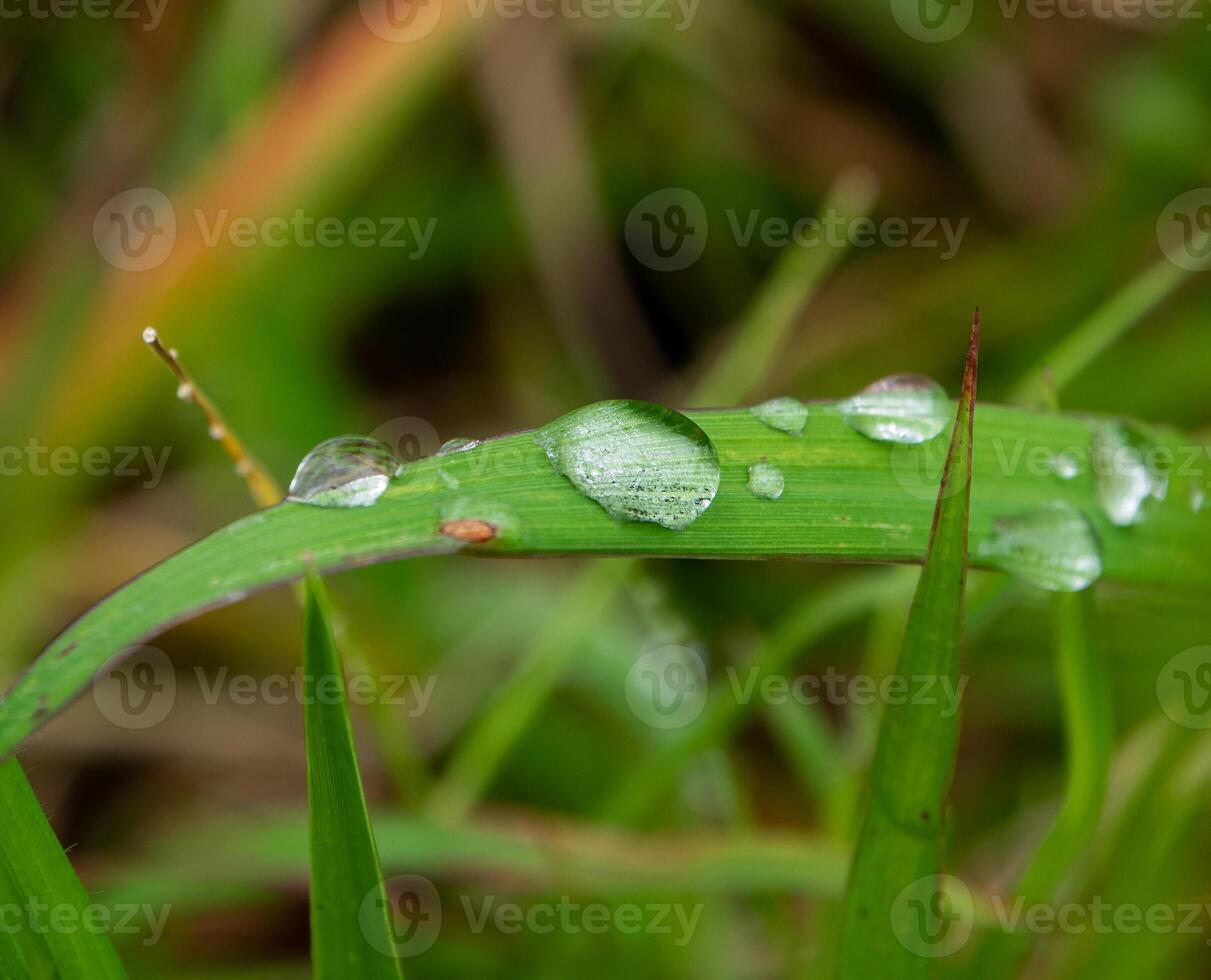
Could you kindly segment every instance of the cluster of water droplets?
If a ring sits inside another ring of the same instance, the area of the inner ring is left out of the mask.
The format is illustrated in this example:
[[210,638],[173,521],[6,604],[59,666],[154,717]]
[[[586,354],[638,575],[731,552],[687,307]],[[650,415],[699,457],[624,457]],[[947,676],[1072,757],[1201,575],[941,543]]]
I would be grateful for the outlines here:
[[685,529],[709,508],[719,489],[720,469],[716,448],[703,430],[686,416],[667,408],[641,401],[613,400],[590,405],[563,416],[533,433],[535,442],[545,452],[554,469],[616,519],[655,523],[673,530]]

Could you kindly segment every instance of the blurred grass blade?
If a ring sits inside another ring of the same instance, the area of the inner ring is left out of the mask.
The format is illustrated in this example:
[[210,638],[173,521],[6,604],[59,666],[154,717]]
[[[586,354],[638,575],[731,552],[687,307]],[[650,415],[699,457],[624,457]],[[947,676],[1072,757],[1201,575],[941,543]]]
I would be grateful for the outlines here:
[[[0,869],[0,877],[6,878],[9,889],[30,917],[26,929],[20,930],[11,943],[0,939],[0,966],[5,966],[4,978],[37,975],[30,969],[38,967],[39,947],[43,942],[57,974],[63,980],[114,980],[127,975],[107,934],[90,927],[89,910],[95,905],[82,885],[51,828],[17,758],[11,758],[0,765]],[[8,972],[6,961],[20,957],[29,972]],[[36,914],[39,908],[52,917],[49,922]],[[11,920],[6,919],[4,932],[11,930]]]
[[390,912],[358,767],[345,694],[344,678],[335,645],[322,580],[309,574],[306,587],[304,673],[311,690],[305,701],[305,717],[311,863],[310,917],[313,975],[321,980],[343,980],[346,976],[398,980],[402,977],[399,960],[380,951],[394,949],[388,916]]
[[[516,556],[573,555],[784,558],[897,562],[922,560],[928,543],[932,510],[919,454],[901,454],[852,430],[836,403],[813,403],[807,432],[799,438],[774,430],[744,409],[687,413],[716,447],[720,468],[719,492],[708,511],[685,530],[671,531],[652,523],[618,522],[557,473],[530,433],[510,434],[457,454],[428,458],[411,465],[373,507],[327,509],[289,502],[242,519],[168,559],[100,602],[61,634],[0,701],[0,755],[11,751],[90,683],[96,672],[132,645],[207,609],[235,602],[252,592],[300,578],[310,564],[322,572],[423,554],[448,554],[467,547],[479,553]],[[981,492],[970,513],[974,540],[990,533],[996,518],[1042,501],[1061,500],[1086,513],[1101,537],[1103,580],[1159,585],[1194,593],[1211,585],[1211,525],[1175,493],[1150,509],[1148,520],[1127,530],[1112,525],[1100,509],[1093,480],[1056,481],[1053,473],[1026,464],[1039,453],[1089,445],[1095,417],[1053,416],[983,405],[974,459]],[[762,458],[787,473],[785,492],[773,507],[747,489],[749,465]],[[449,513],[458,515],[457,527],[478,516],[501,525],[491,542],[472,545],[449,533]],[[1156,431],[1157,446],[1176,452],[1190,441],[1176,433]]]
[[[940,895],[941,840],[944,812],[958,746],[959,713],[947,698],[936,703],[912,702],[885,705],[865,812],[847,885],[838,962],[840,980],[929,976],[931,943],[945,943],[954,911],[933,923]],[[935,678],[935,687],[949,683],[948,691],[959,691],[963,640],[969,511],[979,336],[977,313],[958,411],[939,491],[929,549],[920,576],[895,673],[911,686],[917,678]]]
[[1124,334],[1175,291],[1193,274],[1164,257],[1132,279],[1085,320],[1067,334],[1023,379],[1012,392],[1011,401],[1021,404],[1043,404],[1047,397],[1047,384],[1044,371],[1050,371],[1056,390],[1062,389],[1082,370],[1110,347]]
[[[1089,592],[1056,596],[1056,629],[1059,691],[1062,697],[1068,760],[1066,789],[1062,806],[1015,891],[1029,906],[1054,902],[1065,875],[1094,839],[1102,809],[1112,757],[1112,725],[1110,683],[1103,660],[1092,639],[1093,599]],[[1032,940],[1029,933],[993,930],[972,965],[971,977],[985,980],[1013,977]]]

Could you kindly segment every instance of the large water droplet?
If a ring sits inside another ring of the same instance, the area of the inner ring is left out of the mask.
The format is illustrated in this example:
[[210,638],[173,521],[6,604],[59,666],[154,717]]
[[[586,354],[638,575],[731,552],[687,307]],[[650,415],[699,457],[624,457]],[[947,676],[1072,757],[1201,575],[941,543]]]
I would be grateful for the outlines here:
[[288,498],[307,504],[323,507],[346,508],[370,506],[378,500],[386,490],[399,465],[399,461],[390,447],[384,443],[363,437],[345,436],[328,440],[315,448],[301,462],[290,485]]
[[578,490],[595,501],[617,519],[656,523],[673,530],[686,528],[710,506],[719,487],[720,469],[715,447],[702,429],[685,416],[663,407],[639,401],[616,400],[597,403],[567,414],[535,432],[534,440],[546,453],[556,471],[569,479]]
[[1076,592],[1088,587],[1100,577],[1102,570],[1101,548],[1096,532],[1084,514],[1066,502],[1052,501],[1022,512],[996,518],[990,535],[978,544],[977,555],[997,567],[1044,589],[1061,592]]
[[805,428],[809,413],[808,407],[796,399],[789,397],[779,397],[752,407],[749,412],[768,426],[791,435],[798,436],[802,434]]
[[921,374],[897,374],[877,381],[839,405],[846,422],[857,431],[874,440],[909,444],[922,443],[933,439],[945,429],[953,415],[945,392],[938,383]]
[[748,487],[755,495],[776,501],[782,496],[785,486],[784,476],[780,468],[773,464],[762,461],[750,466],[748,472]]
[[1097,426],[1092,433],[1092,459],[1098,500],[1111,522],[1119,526],[1129,526],[1141,520],[1144,502],[1150,497],[1160,500],[1164,499],[1168,485],[1168,473],[1153,466],[1146,456],[1147,448],[1142,439],[1133,436],[1121,423],[1107,422]]

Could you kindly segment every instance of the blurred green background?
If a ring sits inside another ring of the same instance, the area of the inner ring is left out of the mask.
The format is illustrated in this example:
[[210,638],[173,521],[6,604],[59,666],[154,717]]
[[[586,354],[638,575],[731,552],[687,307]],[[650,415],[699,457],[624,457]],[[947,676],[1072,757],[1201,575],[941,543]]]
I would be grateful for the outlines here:
[[[792,342],[756,395],[832,399],[895,371],[925,372],[956,392],[972,305],[984,311],[981,399],[1006,400],[1024,374],[1123,286],[1164,258],[1158,234],[1176,199],[1211,183],[1211,9],[1073,3],[1047,17],[1028,4],[907,4],[885,0],[498,3],[434,0],[412,11],[321,0],[169,0],[64,11],[14,0],[0,21],[0,442],[10,449],[0,486],[0,678],[9,681],[66,621],[140,570],[250,509],[244,486],[138,335],[152,323],[283,484],[310,446],[341,432],[382,432],[407,451],[537,425],[593,399],[627,395],[682,405],[790,244],[735,234],[734,226],[815,216],[838,177],[877,184],[874,220],[963,230],[956,244],[853,243],[797,316]],[[405,964],[409,977],[813,977],[826,968],[858,789],[872,749],[875,712],[852,704],[757,713],[678,772],[663,805],[629,827],[599,821],[601,802],[666,735],[627,706],[628,672],[644,652],[671,643],[696,649],[716,679],[779,628],[802,599],[871,582],[872,600],[797,653],[793,675],[885,671],[895,653],[912,585],[911,571],[782,564],[647,561],[599,611],[600,579],[576,577],[584,562],[427,559],[347,573],[333,582],[346,640],[378,672],[433,680],[432,701],[354,710],[385,873],[425,875],[445,910],[437,943]],[[42,732],[21,758],[80,874],[101,900],[172,906],[162,937],[115,936],[132,976],[299,977],[308,975],[304,757],[299,704],[207,702],[205,679],[291,674],[300,659],[299,609],[282,590],[198,619],[155,641],[177,666],[174,710],[151,729],[122,728],[88,696]],[[1164,663],[1211,636],[1207,599],[1102,587],[1097,596],[1115,718],[1115,759],[1101,831],[1071,868],[1070,895],[1140,905],[1209,902],[1206,828],[1211,746],[1159,712],[1155,681]],[[962,742],[950,816],[949,867],[982,895],[1013,882],[1054,813],[1065,769],[1047,597],[976,576]],[[1210,422],[1208,280],[1191,274],[1062,390],[1063,408],[1123,414],[1203,433]],[[1035,936],[1031,977],[1208,977],[1205,914],[1197,931]],[[475,930],[463,912],[494,902],[702,905],[693,935]],[[563,657],[567,664],[464,818],[441,812],[443,777],[476,721]],[[691,203],[696,258],[669,270],[644,245],[644,201]],[[329,221],[329,245],[280,220]]]

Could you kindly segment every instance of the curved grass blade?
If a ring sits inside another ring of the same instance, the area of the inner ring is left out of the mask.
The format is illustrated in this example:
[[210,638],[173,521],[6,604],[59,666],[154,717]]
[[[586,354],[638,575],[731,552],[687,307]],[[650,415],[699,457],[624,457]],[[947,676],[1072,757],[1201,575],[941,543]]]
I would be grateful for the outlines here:
[[[12,757],[0,765],[0,875],[5,878],[9,889],[31,916],[28,932],[38,932],[42,938],[26,943],[18,936],[15,944],[0,944],[0,965],[20,955],[28,972],[3,972],[4,977],[36,976],[41,943],[54,964],[55,974],[63,980],[125,980],[127,975],[106,933],[91,926],[93,902],[74,871],[45,816],[18,760]],[[69,923],[66,927],[51,928],[50,914],[55,916],[53,923]]]
[[[713,441],[720,462],[719,492],[707,512],[685,530],[673,531],[648,523],[619,523],[558,474],[528,432],[505,436],[461,453],[413,463],[372,508],[326,509],[289,502],[242,519],[175,555],[103,600],[61,634],[0,702],[0,754],[7,754],[88,685],[96,673],[132,645],[202,611],[237,601],[249,593],[300,578],[310,564],[322,572],[416,555],[450,553],[465,548],[485,554],[797,558],[844,561],[916,562],[926,553],[932,512],[922,454],[865,439],[848,427],[835,403],[818,403],[803,436],[791,437],[760,422],[747,409],[687,413]],[[983,407],[973,466],[981,491],[970,512],[973,542],[990,533],[996,518],[1049,500],[1062,500],[1087,513],[1103,541],[1103,579],[1192,590],[1211,586],[1211,523],[1175,495],[1151,505],[1148,520],[1130,528],[1115,528],[1099,511],[1093,478],[1064,481],[1029,463],[1035,457],[1089,444],[1095,419]],[[786,492],[774,503],[756,498],[747,487],[748,467],[759,458],[777,464],[786,475]],[[470,546],[466,528],[484,528],[477,515],[496,522],[492,541]],[[1175,433],[1156,433],[1173,453],[1190,441]]]
[[[877,976],[890,979],[928,976],[931,970],[930,946],[945,941],[949,919],[926,923],[936,910],[930,904],[939,896],[943,815],[952,777],[959,736],[959,712],[949,710],[949,699],[936,704],[910,701],[885,706],[870,782],[869,796],[850,871],[843,914],[837,976],[843,980],[865,980]],[[909,683],[928,676],[958,692],[963,642],[969,512],[979,331],[977,312],[958,411],[939,491],[929,547],[910,614],[895,673]]]
[[[1056,596],[1056,628],[1059,689],[1062,697],[1068,756],[1067,786],[1061,808],[1015,890],[1028,907],[1052,902],[1066,874],[1094,839],[1102,810],[1112,758],[1112,710],[1109,678],[1101,657],[1092,640],[1092,598],[1087,592]],[[988,980],[1013,977],[1030,945],[1031,936],[1025,932],[991,931],[971,966],[970,977]]]
[[402,980],[399,960],[387,954],[395,948],[391,936],[387,898],[360,777],[345,694],[344,679],[332,631],[323,585],[319,578],[309,574],[305,591],[304,676],[312,689],[305,701],[305,736],[307,760],[311,870],[310,914],[313,975],[320,980],[342,980],[346,977],[362,977],[381,980]]

